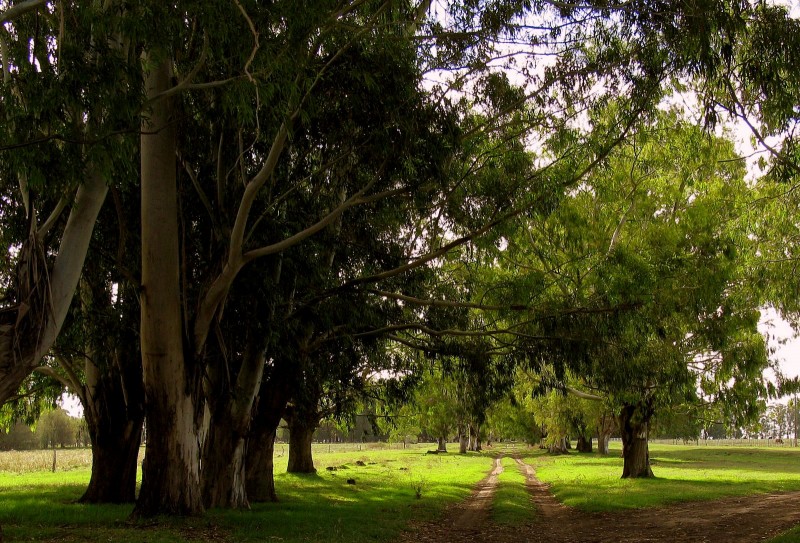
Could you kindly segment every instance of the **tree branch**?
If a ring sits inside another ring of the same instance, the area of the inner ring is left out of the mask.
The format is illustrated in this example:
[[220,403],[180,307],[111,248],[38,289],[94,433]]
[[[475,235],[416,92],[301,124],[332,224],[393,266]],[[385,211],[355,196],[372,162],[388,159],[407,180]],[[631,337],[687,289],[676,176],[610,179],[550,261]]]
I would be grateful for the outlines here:
[[46,5],[47,0],[28,0],[17,3],[0,14],[0,24],[8,22],[38,8]]

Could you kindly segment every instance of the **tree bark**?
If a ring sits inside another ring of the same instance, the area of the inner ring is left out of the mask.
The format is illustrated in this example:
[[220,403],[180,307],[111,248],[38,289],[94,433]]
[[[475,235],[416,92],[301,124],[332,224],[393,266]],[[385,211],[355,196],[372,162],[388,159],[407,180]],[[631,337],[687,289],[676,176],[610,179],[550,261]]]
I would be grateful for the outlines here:
[[553,443],[549,446],[549,452],[552,454],[568,454],[567,439],[566,437],[562,437],[557,441]]
[[313,434],[317,425],[314,421],[306,420],[296,414],[290,417],[287,421],[289,428],[289,455],[287,473],[315,473],[316,470],[313,463],[312,448]]
[[592,440],[591,436],[579,435],[577,441],[576,447],[578,452],[585,453],[591,453],[593,449]]
[[601,417],[597,426],[598,440],[598,453],[605,455],[609,453],[609,442],[611,435],[614,430],[614,416],[610,413],[604,412]]
[[[149,118],[142,121],[141,156],[142,285],[141,290],[141,347],[146,400],[148,435],[142,485],[134,514],[146,516],[169,514],[191,515],[204,512],[200,482],[200,416],[201,412],[199,380],[193,368],[189,368],[184,357],[179,282],[179,241],[177,217],[176,161],[175,157],[176,139],[171,99],[162,97],[153,103]],[[148,73],[145,83],[148,96],[153,97],[169,89],[171,72],[168,61],[163,61]]]
[[202,488],[206,507],[249,508],[246,486],[246,440],[250,427],[254,401],[260,386],[266,360],[263,345],[264,338],[250,333],[232,391],[227,381],[224,360],[221,356],[207,369],[205,386],[207,401],[211,411],[210,425],[203,452]]
[[604,455],[609,454],[609,448],[610,432],[606,433],[607,432],[601,432],[598,436],[598,453]]
[[[91,440],[92,454],[92,472],[88,487],[80,501],[86,503],[131,503],[135,500],[137,465],[144,418],[144,392],[142,387],[140,361],[130,361],[135,366],[127,371],[134,375],[127,377],[112,366],[97,379],[87,373],[87,398],[83,408]],[[119,353],[123,356],[138,355],[138,349],[130,353]]]
[[142,418],[137,421],[128,421],[119,428],[114,429],[105,425],[97,425],[89,430],[92,437],[92,470],[89,485],[79,501],[83,503],[133,503],[135,499],[137,464],[142,428]]
[[622,408],[619,419],[623,446],[623,471],[622,478],[643,478],[654,477],[650,464],[648,442],[649,410],[640,406],[627,405]]
[[459,428],[459,454],[466,454],[468,450],[469,442],[469,437],[465,428]]
[[446,437],[439,437],[438,439],[437,450],[441,452],[447,452],[447,441]]
[[[144,419],[144,392],[139,345],[138,322],[139,317],[135,289],[120,284],[115,304],[112,300],[111,284],[101,266],[97,266],[94,258],[85,266],[81,289],[86,355],[84,362],[85,385],[75,382],[83,407],[92,449],[92,473],[88,487],[80,501],[86,503],[131,503],[135,501],[137,464]],[[71,368],[67,371],[73,378],[75,373]]]
[[245,484],[245,448],[244,431],[238,421],[233,421],[231,416],[213,416],[204,445],[203,458],[202,485],[205,507],[250,508]]
[[256,502],[274,502],[278,501],[274,483],[274,466],[273,461],[276,432],[290,396],[290,373],[293,366],[285,361],[279,360],[268,370],[269,374],[262,382],[258,399],[255,405],[247,444],[246,463],[246,484],[249,500]]
[[277,502],[278,498],[274,482],[274,451],[277,426],[278,428],[279,420],[273,424],[261,424],[255,433],[252,428],[246,452],[246,488],[249,499],[254,502]]

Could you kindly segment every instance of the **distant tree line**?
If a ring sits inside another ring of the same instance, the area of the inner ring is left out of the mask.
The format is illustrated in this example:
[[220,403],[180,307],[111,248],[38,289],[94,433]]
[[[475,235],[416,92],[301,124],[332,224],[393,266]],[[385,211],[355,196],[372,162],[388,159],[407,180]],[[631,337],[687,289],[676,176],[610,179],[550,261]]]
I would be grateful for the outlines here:
[[70,417],[63,409],[58,408],[44,413],[33,427],[21,422],[14,423],[7,431],[0,430],[0,450],[35,450],[33,449],[84,447],[91,445],[85,420],[81,418]]

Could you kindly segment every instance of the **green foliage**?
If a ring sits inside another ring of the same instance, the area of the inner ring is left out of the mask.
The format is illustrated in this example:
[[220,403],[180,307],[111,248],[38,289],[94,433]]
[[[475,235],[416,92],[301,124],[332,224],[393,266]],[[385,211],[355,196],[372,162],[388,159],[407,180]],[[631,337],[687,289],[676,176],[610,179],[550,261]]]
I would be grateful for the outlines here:
[[71,417],[64,410],[59,408],[45,413],[41,416],[36,425],[36,434],[39,440],[39,444],[44,448],[51,448],[71,446],[75,446],[78,435],[79,420]]

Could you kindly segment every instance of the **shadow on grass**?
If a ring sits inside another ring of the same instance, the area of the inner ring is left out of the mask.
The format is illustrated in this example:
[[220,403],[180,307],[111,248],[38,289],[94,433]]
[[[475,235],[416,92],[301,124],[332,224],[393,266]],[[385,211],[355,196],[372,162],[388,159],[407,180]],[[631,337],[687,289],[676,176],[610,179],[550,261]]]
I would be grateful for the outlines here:
[[[202,518],[161,518],[131,522],[132,505],[88,505],[76,503],[89,480],[89,472],[62,474],[38,473],[26,478],[0,474],[0,519],[6,543],[14,541],[91,542],[215,542],[281,541],[285,543],[331,540],[352,543],[394,540],[411,520],[432,520],[448,504],[465,498],[490,469],[488,455],[452,455],[432,457],[412,452],[404,453],[378,451],[349,458],[330,456],[335,466],[347,464],[348,468],[331,472],[321,469],[315,474],[276,474],[276,488],[281,502],[254,505],[247,511],[211,510]],[[421,499],[416,498],[416,488],[421,490]],[[359,458],[364,465],[355,464]]]

